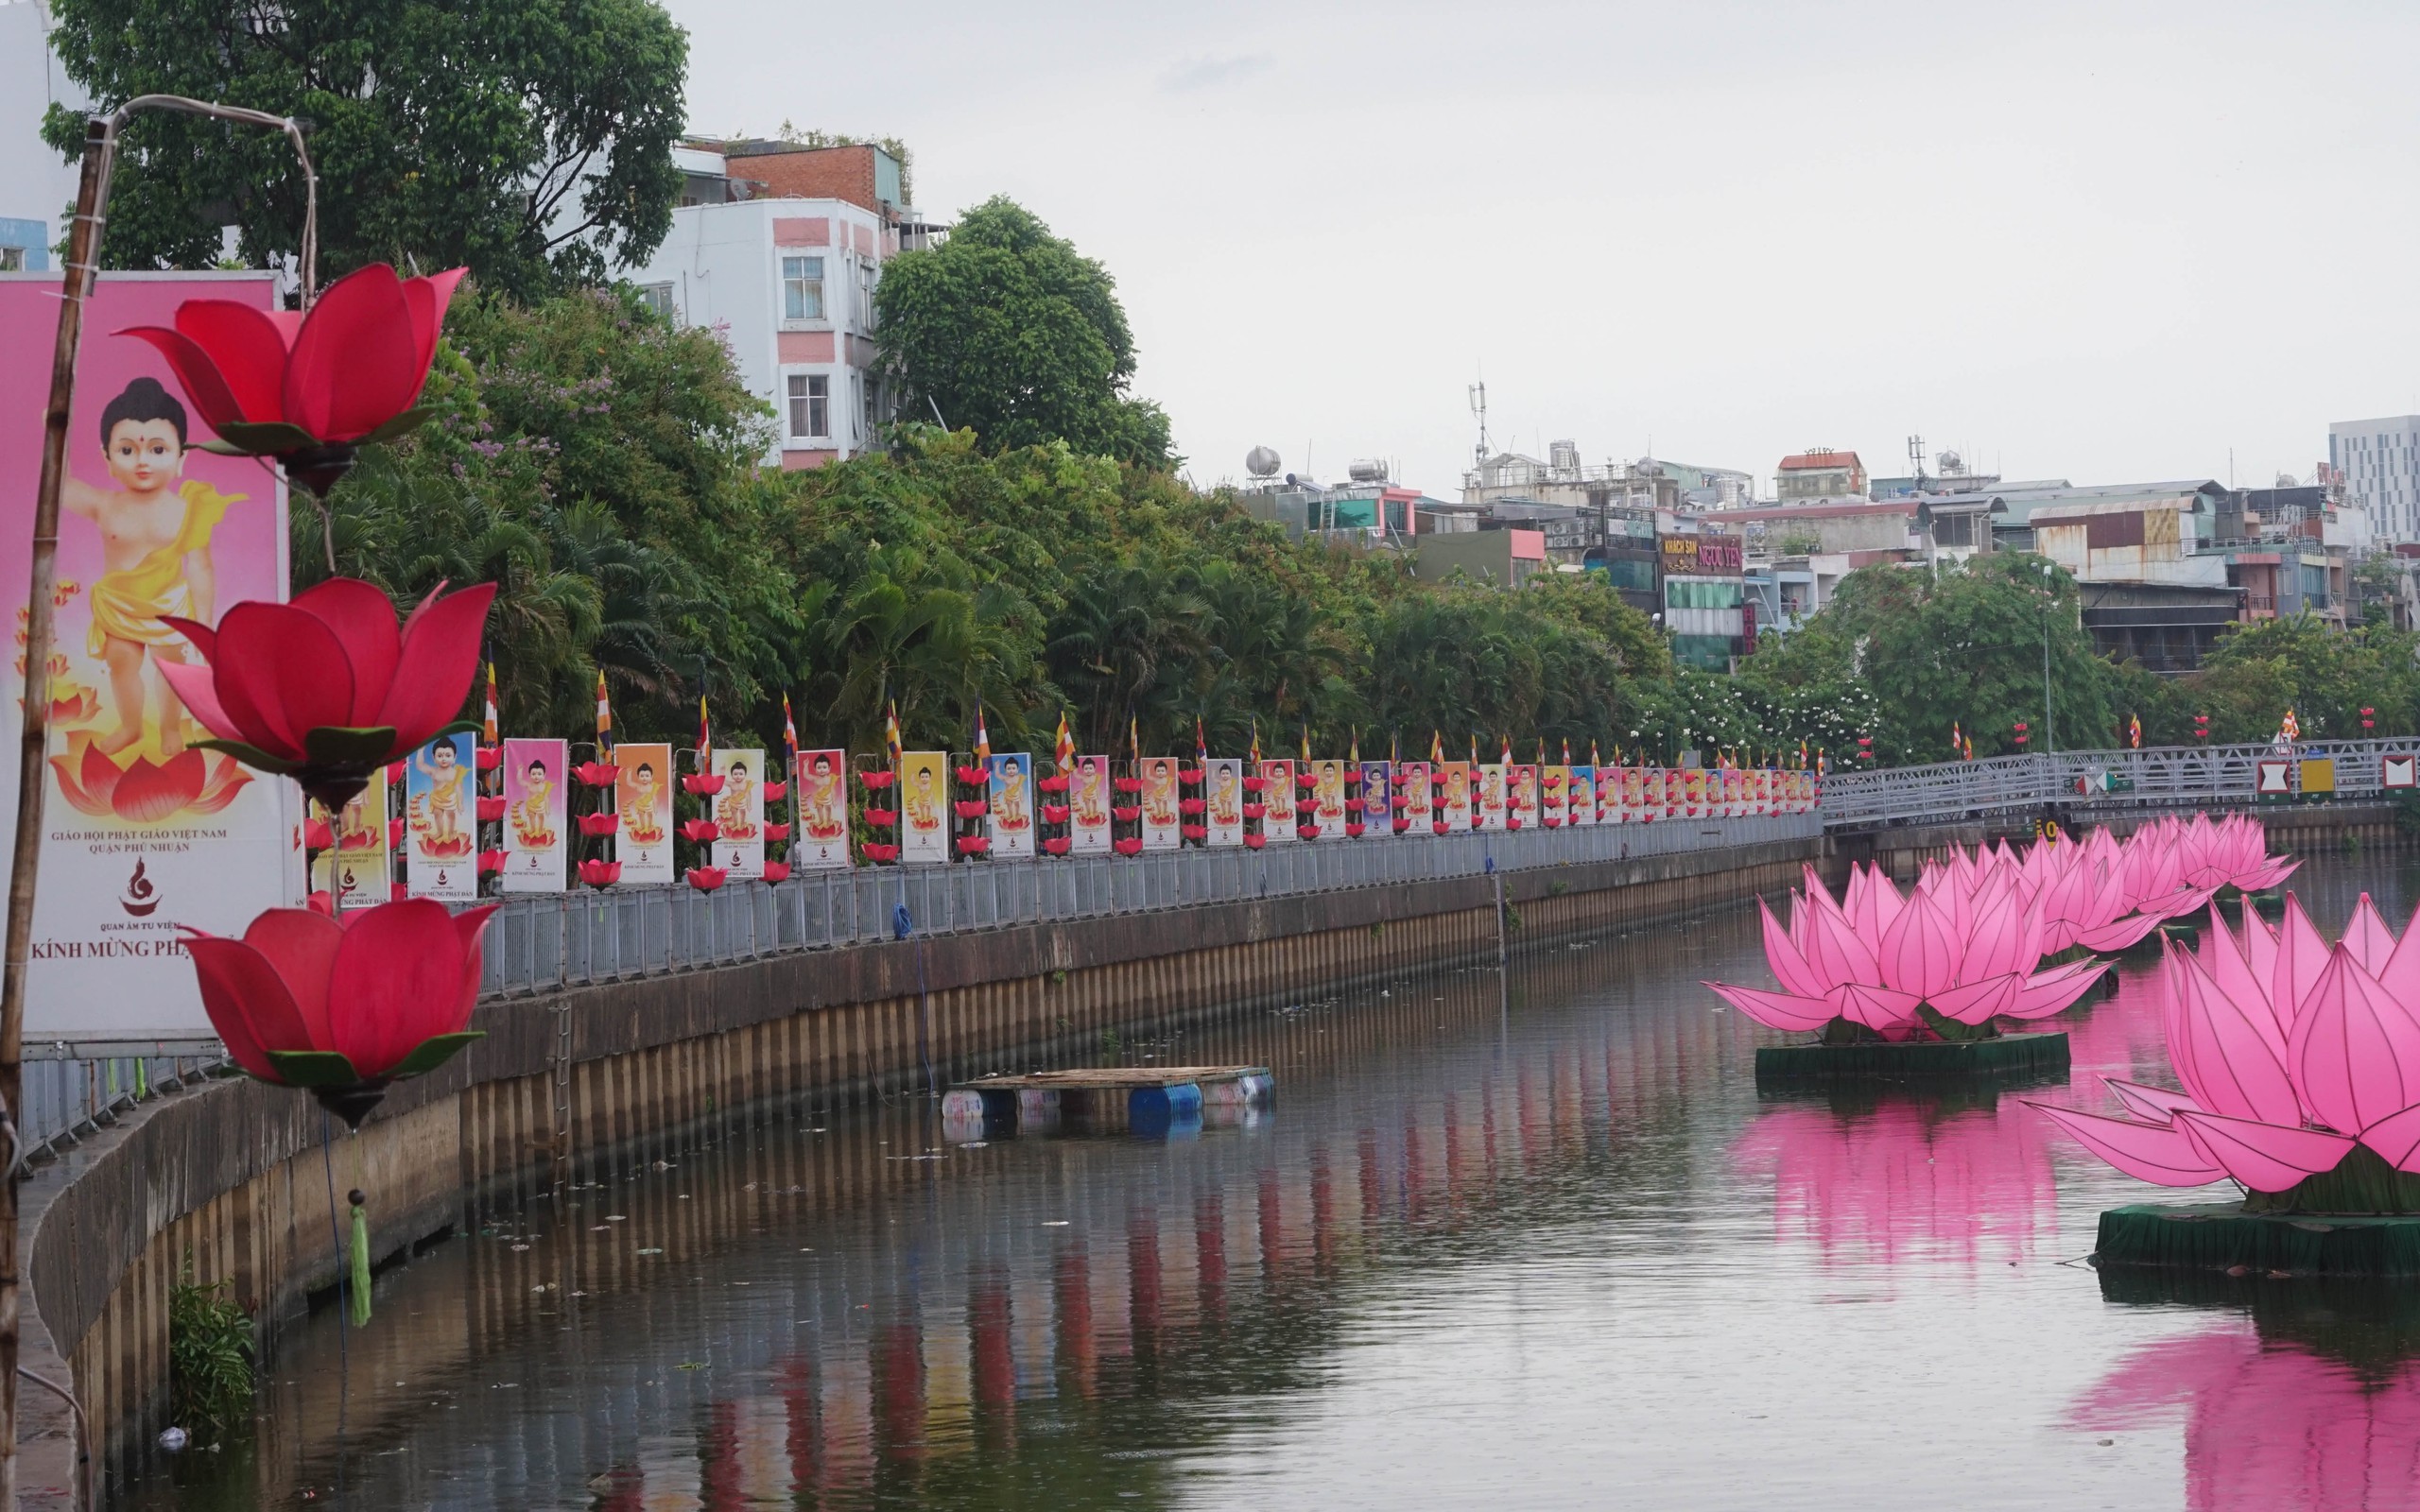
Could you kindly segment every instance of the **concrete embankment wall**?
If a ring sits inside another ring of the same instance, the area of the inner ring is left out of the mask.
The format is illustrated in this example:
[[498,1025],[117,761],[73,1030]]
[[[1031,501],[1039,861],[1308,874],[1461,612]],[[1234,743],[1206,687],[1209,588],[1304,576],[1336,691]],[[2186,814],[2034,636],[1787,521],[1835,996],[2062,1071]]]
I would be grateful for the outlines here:
[[[475,1023],[488,1037],[439,1074],[398,1087],[354,1137],[301,1096],[239,1079],[152,1102],[29,1179],[24,1196],[31,1307],[25,1319],[25,1363],[75,1387],[103,1442],[147,1427],[166,1383],[169,1287],[181,1279],[218,1282],[268,1324],[335,1280],[345,1193],[370,1194],[374,1253],[383,1257],[454,1225],[481,1195],[542,1191],[561,1177],[753,1107],[801,1098],[840,1100],[1030,1063],[1037,1051],[1098,1043],[1103,1031],[1423,967],[1490,956],[1498,949],[1493,880],[1470,877],[857,946],[481,1005]],[[1516,944],[1570,937],[1710,906],[1789,885],[1824,848],[1814,839],[1503,874]],[[72,1421],[65,1409],[31,1386],[23,1395],[26,1505],[62,1505],[73,1476]]]

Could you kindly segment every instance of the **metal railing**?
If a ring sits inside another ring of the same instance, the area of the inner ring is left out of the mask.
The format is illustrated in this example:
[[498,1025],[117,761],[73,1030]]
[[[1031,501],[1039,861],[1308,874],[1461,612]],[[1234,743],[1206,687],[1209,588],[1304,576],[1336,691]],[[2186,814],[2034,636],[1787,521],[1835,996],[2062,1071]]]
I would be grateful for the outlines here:
[[142,1101],[193,1083],[230,1064],[216,1041],[199,1040],[190,1041],[104,1044],[90,1042],[28,1042],[25,1048],[18,1125],[26,1160],[55,1154],[113,1122],[117,1116]]
[[1823,821],[1812,816],[1687,820],[1517,832],[1282,843],[1259,850],[1191,849],[1127,857],[1057,858],[856,868],[797,874],[778,885],[741,883],[703,895],[686,887],[617,888],[508,899],[485,936],[486,994],[517,996],[915,934],[951,933],[1461,877],[1819,835]]
[[[2420,755],[2420,739],[2313,742],[2289,748],[2252,745],[2067,751],[1863,771],[1834,771],[1824,781],[1821,814],[1827,830],[1987,816],[2055,803],[2107,809],[2251,804],[2256,800],[2321,796],[2303,792],[2304,762],[2326,761],[2332,798],[2374,799],[2385,794],[2385,757]],[[2284,791],[2260,792],[2260,767],[2262,763],[2284,763]]]

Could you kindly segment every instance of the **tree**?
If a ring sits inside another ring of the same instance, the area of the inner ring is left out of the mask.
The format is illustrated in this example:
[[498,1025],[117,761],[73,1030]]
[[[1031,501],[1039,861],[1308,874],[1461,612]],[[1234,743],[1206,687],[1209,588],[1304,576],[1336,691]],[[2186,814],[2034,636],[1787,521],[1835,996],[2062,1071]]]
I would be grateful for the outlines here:
[[[683,127],[686,38],[651,0],[337,0],[279,6],[256,0],[54,0],[52,43],[68,75],[105,109],[147,92],[185,94],[304,119],[320,185],[320,270],[324,279],[377,260],[426,271],[464,265],[490,288],[527,299],[567,283],[600,283],[611,265],[643,260],[666,236],[682,179],[669,152]],[[305,188],[288,143],[274,134],[182,114],[141,112],[127,128],[111,198],[107,259],[115,267],[208,267],[220,256],[220,227],[237,226],[241,257],[257,266],[298,251]],[[70,157],[81,152],[82,118],[55,105],[43,128],[46,141]]]
[[972,429],[992,451],[1063,440],[1075,451],[1161,469],[1171,465],[1168,419],[1157,405],[1127,395],[1136,367],[1132,338],[1110,273],[1011,199],[996,198],[967,213],[941,247],[906,252],[890,264],[876,290],[880,343],[913,414],[936,409],[943,424]]
[[2307,613],[2228,627],[2189,686],[2189,694],[2210,716],[2213,742],[2258,742],[2273,738],[2288,707],[2293,709],[2306,738],[2350,739],[2361,737],[2360,709],[2373,708],[2376,735],[2403,735],[2420,728],[2420,670],[2413,658],[2420,637],[2370,624],[2344,632]]

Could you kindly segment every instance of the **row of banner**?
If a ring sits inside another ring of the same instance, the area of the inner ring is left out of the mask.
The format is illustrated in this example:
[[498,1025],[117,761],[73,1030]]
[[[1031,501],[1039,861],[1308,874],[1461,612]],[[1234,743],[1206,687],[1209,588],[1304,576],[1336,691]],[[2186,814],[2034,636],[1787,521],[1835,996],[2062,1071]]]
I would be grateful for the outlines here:
[[[982,774],[980,799],[958,799],[950,753],[902,752],[895,809],[885,793],[869,797],[877,837],[895,827],[896,861],[933,865],[952,860],[962,835],[981,833],[994,858],[1114,854],[1121,831],[1149,851],[1336,839],[1539,829],[1810,812],[1818,796],[1813,772],[1730,767],[1679,769],[1491,763],[1212,759],[1197,767],[1167,756],[1116,764],[1107,756],[1077,756],[1060,783],[1041,777],[1029,753],[994,753],[965,771]],[[398,849],[408,895],[466,902],[479,896],[481,816],[473,735],[442,737],[403,763],[399,795],[386,774],[329,822],[332,843],[316,858],[311,885],[348,908],[389,898]],[[705,800],[716,834],[702,853],[733,882],[764,877],[768,838],[788,838],[791,871],[852,866],[849,756],[838,748],[799,751],[795,765],[795,825],[767,822],[766,782],[779,781],[761,749],[713,747],[708,756],[721,789]],[[486,799],[502,833],[493,868],[504,893],[562,892],[568,887],[579,824],[570,812],[574,772],[565,740],[511,738],[502,741],[500,799]],[[673,802],[679,755],[671,745],[625,743],[611,749],[614,854],[621,885],[668,885],[682,875]]]

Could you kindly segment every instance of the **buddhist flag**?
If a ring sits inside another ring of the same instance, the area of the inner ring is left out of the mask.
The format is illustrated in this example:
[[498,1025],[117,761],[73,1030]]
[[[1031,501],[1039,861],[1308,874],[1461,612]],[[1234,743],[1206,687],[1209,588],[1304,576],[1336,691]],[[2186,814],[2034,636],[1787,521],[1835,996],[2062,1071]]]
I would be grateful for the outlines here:
[[1562,755],[1562,764],[1566,766],[1571,765],[1570,742],[1565,737],[1562,742],[1561,749]]
[[493,662],[490,661],[486,665],[485,699],[483,714],[482,744],[492,747],[499,745],[499,737],[496,674]]
[[1308,740],[1307,721],[1304,721],[1301,726],[1300,759],[1307,763],[1311,758],[1311,749]]
[[1590,745],[1591,764],[1592,767],[1602,765],[1598,741],[1592,738]]
[[1469,755],[1471,764],[1475,768],[1479,763],[1479,755],[1477,735],[1474,731],[1470,737]]
[[2284,713],[2279,730],[2279,739],[2284,742],[2291,742],[2298,740],[2300,732],[2298,719],[2293,710],[2290,707]]
[[974,751],[977,765],[987,765],[992,753],[992,747],[981,708],[978,702],[974,746]]
[[899,767],[903,750],[902,733],[895,700],[891,699],[888,704],[885,724],[885,745],[889,764],[894,771]]
[[1064,708],[1057,727],[1054,745],[1054,760],[1060,774],[1063,776],[1071,770],[1075,760],[1075,746]]
[[1136,716],[1130,711],[1130,760],[1139,763],[1139,728]]
[[1509,734],[1501,737],[1501,764],[1507,766],[1513,765],[1513,754],[1511,747]]
[[1360,759],[1358,754],[1357,732],[1357,727],[1353,733],[1349,745],[1349,759],[1353,765],[1357,768]]
[[706,696],[700,693],[698,731],[696,746],[699,755],[700,771],[706,771],[710,765],[711,742]]
[[2130,714],[2129,725],[2129,741],[2130,748],[2140,748],[2142,732],[2138,715]]
[[1962,750],[1963,747],[1962,730],[1959,722],[1954,720],[1951,744],[1954,755]]
[[1400,762],[1399,746],[1399,733],[1391,730],[1390,744],[1390,763],[1391,766]]
[[1964,738],[1963,756],[1965,760],[1971,762],[1974,758],[1974,749],[1971,736]]
[[786,750],[794,765],[799,747],[799,742],[794,721],[789,696],[786,693],[783,696],[784,723],[784,740]]
[[1257,732],[1256,715],[1251,721],[1250,757],[1255,770],[1262,760],[1262,750]]
[[1432,728],[1432,743],[1430,760],[1432,766],[1442,767],[1444,764],[1442,744],[1442,732]]
[[613,722],[605,677],[600,668],[596,680],[596,736],[600,755],[611,751],[613,744]]
[[1206,737],[1201,719],[1197,715],[1197,765],[1206,767],[1207,758]]

